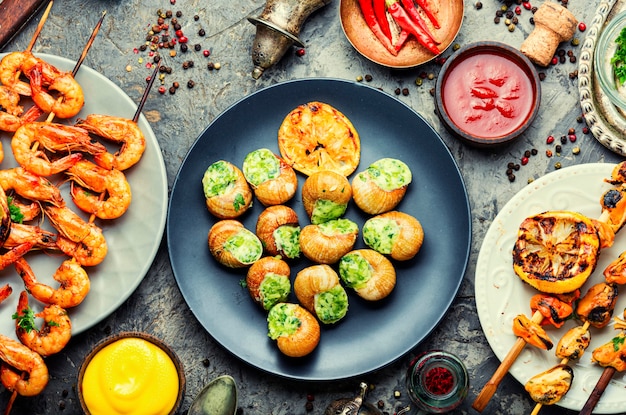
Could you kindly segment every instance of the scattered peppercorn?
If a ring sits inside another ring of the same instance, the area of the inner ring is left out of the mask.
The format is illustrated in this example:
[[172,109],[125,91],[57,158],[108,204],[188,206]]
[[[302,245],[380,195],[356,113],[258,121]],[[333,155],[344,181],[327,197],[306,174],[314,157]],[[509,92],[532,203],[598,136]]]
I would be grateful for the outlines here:
[[172,85],[169,89],[169,93],[172,95],[176,93],[176,88],[173,86]]
[[202,360],[202,363],[204,367],[209,367],[210,365],[210,360],[207,358],[206,358]]
[[510,174],[507,176],[509,181],[512,182],[514,182],[516,178],[517,177],[513,174]]
[[580,147],[577,146],[572,149],[572,153],[575,155],[578,155],[579,154],[581,150],[580,151]]
[[546,149],[546,156],[549,158],[553,156],[553,152],[552,151],[548,149],[547,151]]
[[362,82],[363,80],[363,76],[359,75],[356,77],[356,81],[358,82]]
[[416,78],[415,83],[417,86],[421,86],[423,83],[423,79],[421,78]]
[[407,96],[409,95],[409,91],[408,88],[403,88],[402,90],[402,94],[403,96]]
[[556,170],[557,169],[560,169],[562,166],[561,162],[556,162],[554,166]]
[[521,158],[521,164],[523,165],[527,165],[529,161],[529,158],[525,156]]
[[158,91],[160,94],[164,94],[166,92],[166,88],[164,86],[160,86],[158,89]]
[[372,75],[368,74],[365,75],[365,79],[367,82],[371,82],[373,78]]
[[401,396],[401,392],[399,390],[395,390],[394,393],[394,397],[396,398],[400,398]]
[[304,56],[305,54],[305,50],[304,48],[300,48],[296,50],[296,55],[300,57]]
[[586,29],[586,24],[584,22],[580,22],[578,26],[579,31],[584,32]]
[[187,87],[189,88],[193,88],[195,86],[195,82],[193,80],[189,80],[187,83]]
[[400,95],[401,91],[402,90],[398,87],[396,88],[395,88],[394,92],[396,95]]
[[476,2],[475,4],[475,8],[478,10],[482,9],[483,5],[482,2]]
[[199,14],[198,16],[197,14],[193,16],[194,21],[198,21],[199,19]]
[[535,148],[534,147],[531,151],[531,155],[533,155],[534,156],[538,154],[538,150]]
[[313,409],[313,403],[307,401],[305,405],[305,408],[307,412],[309,412],[313,411],[314,407]]
[[560,137],[560,140],[561,144],[565,144],[567,143],[567,139],[565,135],[564,135]]
[[551,144],[553,143],[555,139],[554,140],[554,136],[551,135],[547,137],[546,142],[547,144]]
[[203,47],[199,44],[195,44],[194,46],[194,50],[196,51],[200,51],[202,48]]
[[555,152],[556,150],[557,154],[560,154],[562,150],[562,146],[560,145],[556,145],[555,148]]
[[379,409],[383,409],[384,407],[384,401],[380,400],[377,401],[377,406]]
[[582,128],[583,135],[584,134],[588,134],[589,132],[589,128],[585,126],[585,127]]

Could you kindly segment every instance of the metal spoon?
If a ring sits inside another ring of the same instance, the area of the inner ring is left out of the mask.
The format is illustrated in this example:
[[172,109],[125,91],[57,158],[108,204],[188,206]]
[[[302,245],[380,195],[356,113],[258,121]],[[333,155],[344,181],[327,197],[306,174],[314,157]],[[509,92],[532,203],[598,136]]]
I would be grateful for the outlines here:
[[197,396],[192,403],[188,411],[188,415],[233,415],[237,412],[238,398],[238,394],[235,381],[230,375],[222,375],[209,382]]

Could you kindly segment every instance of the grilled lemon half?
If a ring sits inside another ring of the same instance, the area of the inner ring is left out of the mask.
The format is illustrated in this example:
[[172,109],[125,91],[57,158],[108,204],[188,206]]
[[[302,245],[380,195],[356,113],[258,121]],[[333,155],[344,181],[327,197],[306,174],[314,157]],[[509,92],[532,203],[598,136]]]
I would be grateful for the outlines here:
[[591,219],[582,214],[576,212],[559,210],[546,212],[526,218],[521,224],[518,231],[518,236],[513,249],[513,267],[516,274],[524,281],[541,292],[557,294],[572,292],[582,286],[595,269],[600,251],[600,239],[596,228]]
[[284,119],[278,131],[278,143],[280,152],[284,160],[296,170],[308,176],[316,172],[327,170],[333,171],[347,177],[356,169],[360,161],[361,145],[359,135],[352,123],[345,115],[331,105],[315,101],[296,107]]

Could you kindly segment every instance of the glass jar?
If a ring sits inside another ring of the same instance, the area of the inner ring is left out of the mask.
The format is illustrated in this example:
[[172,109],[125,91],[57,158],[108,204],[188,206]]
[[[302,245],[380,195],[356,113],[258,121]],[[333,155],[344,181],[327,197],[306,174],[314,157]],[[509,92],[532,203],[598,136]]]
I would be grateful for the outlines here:
[[467,395],[469,387],[469,378],[466,368],[457,356],[441,350],[432,350],[417,356],[411,363],[406,374],[406,385],[410,399],[419,409],[428,413],[446,413],[460,405]]

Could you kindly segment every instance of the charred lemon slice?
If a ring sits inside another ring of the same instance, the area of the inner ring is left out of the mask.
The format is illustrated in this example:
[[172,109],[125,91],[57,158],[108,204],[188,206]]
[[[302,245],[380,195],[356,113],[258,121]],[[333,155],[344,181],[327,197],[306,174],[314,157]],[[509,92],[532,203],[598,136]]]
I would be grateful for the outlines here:
[[548,211],[525,219],[521,224],[518,231],[518,236],[513,249],[513,267],[516,274],[524,281],[541,292],[557,294],[572,292],[581,287],[596,267],[600,249],[600,241],[597,230],[591,219],[579,213],[570,211]]
[[280,152],[284,160],[296,170],[306,175],[310,175],[316,172],[327,170],[333,171],[347,177],[356,170],[360,160],[360,138],[355,128],[347,117],[337,109],[328,104],[320,102],[310,102],[294,109],[285,117],[278,131],[278,143]]

